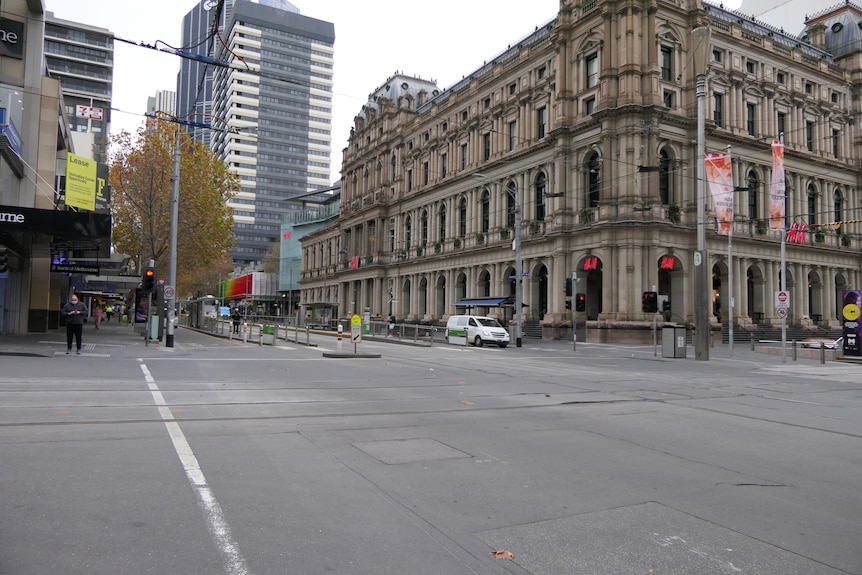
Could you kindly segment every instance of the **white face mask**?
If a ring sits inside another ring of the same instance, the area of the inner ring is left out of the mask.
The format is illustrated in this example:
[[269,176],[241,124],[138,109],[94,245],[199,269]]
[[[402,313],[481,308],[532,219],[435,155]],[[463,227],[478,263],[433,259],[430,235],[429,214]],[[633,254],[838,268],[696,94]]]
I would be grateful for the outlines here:
[[78,299],[77,298],[73,298],[70,300],[73,304],[78,302]]

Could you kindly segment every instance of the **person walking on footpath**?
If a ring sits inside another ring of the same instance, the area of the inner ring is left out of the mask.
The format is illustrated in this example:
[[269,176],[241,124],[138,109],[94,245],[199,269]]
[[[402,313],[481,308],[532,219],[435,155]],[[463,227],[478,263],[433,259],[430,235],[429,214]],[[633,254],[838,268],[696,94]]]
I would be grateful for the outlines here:
[[106,321],[110,322],[111,317],[114,313],[114,309],[112,305],[110,304],[109,303],[105,310],[106,317]]
[[102,306],[97,304],[93,309],[93,313],[95,328],[97,330],[99,329],[101,321],[103,314],[103,310]]
[[81,344],[84,321],[88,314],[88,309],[86,305],[79,301],[77,295],[73,294],[61,310],[61,315],[66,316],[67,348],[67,355],[71,353],[73,337],[76,343],[76,353],[80,356],[81,350]]

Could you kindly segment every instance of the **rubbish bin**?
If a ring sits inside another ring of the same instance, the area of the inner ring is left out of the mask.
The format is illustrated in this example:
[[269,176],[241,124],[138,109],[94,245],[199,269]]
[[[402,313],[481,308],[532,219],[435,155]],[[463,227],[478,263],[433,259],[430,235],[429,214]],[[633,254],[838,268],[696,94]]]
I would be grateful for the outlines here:
[[276,326],[272,325],[262,325],[262,343],[265,345],[274,345],[275,341],[275,334]]
[[686,358],[686,328],[682,326],[663,326],[662,331],[662,357],[667,358]]

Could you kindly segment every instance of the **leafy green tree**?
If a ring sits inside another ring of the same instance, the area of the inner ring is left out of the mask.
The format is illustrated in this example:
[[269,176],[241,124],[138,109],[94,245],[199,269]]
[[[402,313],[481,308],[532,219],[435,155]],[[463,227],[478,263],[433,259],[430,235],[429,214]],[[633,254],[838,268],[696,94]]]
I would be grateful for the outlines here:
[[[170,217],[174,147],[177,135],[176,124],[152,119],[134,135],[124,131],[110,140],[113,231],[113,244],[118,251],[128,254],[137,265],[145,266],[150,259],[154,259],[160,278],[167,278],[170,243]],[[238,179],[206,146],[181,132],[180,175],[177,240],[177,297],[199,296],[216,290],[218,281],[232,270],[230,252],[235,244],[232,211],[226,204],[238,188]]]

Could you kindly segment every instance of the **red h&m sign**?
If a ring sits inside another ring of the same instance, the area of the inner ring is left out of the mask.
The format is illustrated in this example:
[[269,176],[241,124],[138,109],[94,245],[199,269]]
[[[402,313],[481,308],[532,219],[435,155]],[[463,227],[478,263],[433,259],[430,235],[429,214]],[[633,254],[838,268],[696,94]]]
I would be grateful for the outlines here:
[[587,257],[584,262],[583,266],[583,270],[586,271],[594,270],[598,270],[598,257]]
[[359,266],[359,256],[355,256],[351,258],[350,263],[350,269],[357,269]]
[[660,266],[659,266],[661,270],[671,270],[671,271],[675,269],[676,258],[673,256],[663,256],[660,261]]

